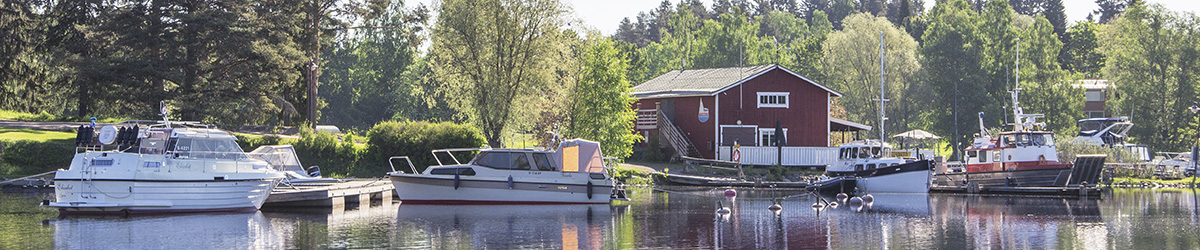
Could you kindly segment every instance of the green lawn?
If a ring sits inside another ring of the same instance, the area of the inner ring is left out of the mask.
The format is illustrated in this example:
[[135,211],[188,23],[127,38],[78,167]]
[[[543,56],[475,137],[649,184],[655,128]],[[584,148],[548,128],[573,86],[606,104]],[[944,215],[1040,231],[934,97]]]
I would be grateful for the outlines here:
[[39,142],[44,142],[52,140],[73,139],[76,135],[71,132],[45,131],[22,128],[0,128],[0,140],[12,141],[21,140],[29,140]]

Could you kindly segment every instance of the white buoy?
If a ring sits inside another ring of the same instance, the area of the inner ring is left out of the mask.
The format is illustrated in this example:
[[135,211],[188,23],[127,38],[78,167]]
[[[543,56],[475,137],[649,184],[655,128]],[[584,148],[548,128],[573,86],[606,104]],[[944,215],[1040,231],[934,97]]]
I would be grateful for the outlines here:
[[723,205],[719,200],[717,206],[718,208],[716,212],[716,213],[721,214],[728,214],[732,211],[727,207],[724,207]]
[[854,197],[849,199],[847,204],[854,207],[858,207],[863,205],[864,203],[862,198],[858,197]]
[[777,203],[775,203],[768,207],[768,209],[774,211],[778,211],[782,209],[782,208],[781,204]]
[[821,208],[825,206],[819,202],[815,202],[817,203],[813,203],[812,206],[814,208]]
[[839,193],[836,195],[836,199],[839,201],[844,203],[849,196],[845,193]]
[[724,191],[724,195],[727,197],[733,197],[737,195],[737,191],[731,188]]
[[874,199],[873,195],[869,194],[865,194],[867,195],[862,196],[862,200],[867,204],[869,204],[873,203]]

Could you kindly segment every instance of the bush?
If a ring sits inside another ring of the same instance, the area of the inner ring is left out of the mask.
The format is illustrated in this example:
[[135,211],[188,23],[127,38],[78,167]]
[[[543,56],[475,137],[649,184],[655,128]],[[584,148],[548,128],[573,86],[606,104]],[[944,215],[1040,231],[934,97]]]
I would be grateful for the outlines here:
[[[437,164],[430,151],[437,149],[458,148],[477,148],[487,143],[481,133],[473,127],[446,122],[440,123],[387,121],[377,124],[369,130],[367,136],[368,152],[363,161],[373,172],[384,173],[390,171],[388,164],[388,158],[395,156],[409,156],[418,171],[422,171],[428,166]],[[475,156],[475,152],[462,152],[454,155],[460,162],[465,163]],[[410,168],[401,160],[397,160],[396,165],[397,170],[408,172]],[[454,163],[445,155],[438,154],[445,164],[450,164]]]
[[254,150],[261,146],[268,145],[281,145],[282,139],[278,136],[274,135],[270,135],[259,137],[253,137],[241,135],[235,135],[237,138],[239,146],[245,151],[249,151]]
[[292,145],[304,166],[320,166],[322,171],[334,175],[346,175],[363,177],[370,176],[380,176],[387,172],[370,172],[370,169],[365,169],[358,166],[364,151],[351,142],[340,141],[334,134],[323,131],[314,131],[310,129],[300,129],[300,138]]
[[17,140],[13,141],[5,140],[0,140],[0,174],[5,175],[13,175],[24,176],[37,174],[58,169],[64,169],[68,168],[75,152],[74,141],[70,139],[60,139],[58,140],[50,140],[42,142],[29,140]]

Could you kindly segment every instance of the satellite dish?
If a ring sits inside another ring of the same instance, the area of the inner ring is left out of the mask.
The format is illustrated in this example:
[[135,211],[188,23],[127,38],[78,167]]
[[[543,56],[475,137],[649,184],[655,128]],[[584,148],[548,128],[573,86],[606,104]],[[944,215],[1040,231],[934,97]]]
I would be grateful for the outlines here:
[[101,128],[98,134],[98,139],[101,143],[106,145],[111,144],[115,141],[118,133],[118,129],[115,126],[109,125]]

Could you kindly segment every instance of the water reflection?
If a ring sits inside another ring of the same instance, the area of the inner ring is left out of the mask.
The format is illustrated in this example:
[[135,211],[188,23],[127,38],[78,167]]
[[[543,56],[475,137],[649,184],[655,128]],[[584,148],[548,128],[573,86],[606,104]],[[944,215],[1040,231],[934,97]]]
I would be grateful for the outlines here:
[[[440,249],[521,248],[550,249],[618,249],[641,248],[704,249],[726,248],[741,249],[1015,249],[1037,248],[1200,249],[1200,205],[1194,190],[1114,190],[1099,200],[1093,199],[937,194],[873,194],[875,201],[858,208],[846,205],[813,210],[817,198],[796,191],[740,190],[737,197],[726,198],[720,189],[658,190],[630,189],[631,201],[620,205],[450,206],[385,204],[353,209],[273,210],[252,213],[167,215],[127,217],[57,217],[57,213],[35,205],[42,195],[0,195],[0,248],[129,249],[155,248],[208,249],[436,248]],[[778,197],[784,197],[781,212],[768,209]],[[731,211],[724,215],[716,213],[718,200]]]
[[413,247],[452,248],[492,248],[511,249],[515,248],[588,249],[600,249],[605,247],[611,233],[613,210],[622,210],[623,208],[606,205],[547,205],[461,206],[429,205],[401,205],[396,213],[397,223],[395,231],[400,233],[399,238],[403,239],[402,245]]

